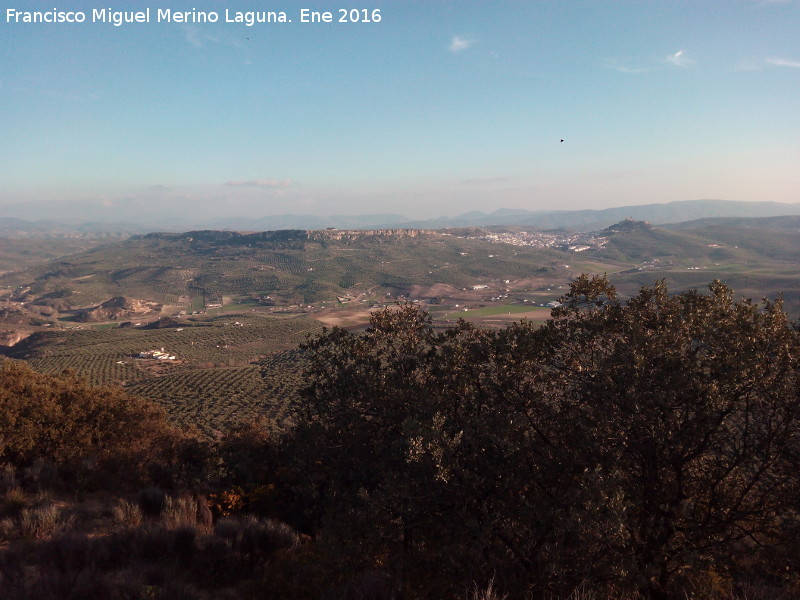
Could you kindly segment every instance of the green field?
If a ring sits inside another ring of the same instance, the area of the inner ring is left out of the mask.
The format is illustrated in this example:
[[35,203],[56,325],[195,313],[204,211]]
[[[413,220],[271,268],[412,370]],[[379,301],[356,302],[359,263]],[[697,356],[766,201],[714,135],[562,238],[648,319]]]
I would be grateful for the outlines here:
[[550,308],[522,305],[500,305],[496,306],[489,306],[482,308],[455,311],[446,315],[446,319],[457,319],[463,317],[477,318],[511,314],[511,315],[523,313],[538,312],[549,314]]

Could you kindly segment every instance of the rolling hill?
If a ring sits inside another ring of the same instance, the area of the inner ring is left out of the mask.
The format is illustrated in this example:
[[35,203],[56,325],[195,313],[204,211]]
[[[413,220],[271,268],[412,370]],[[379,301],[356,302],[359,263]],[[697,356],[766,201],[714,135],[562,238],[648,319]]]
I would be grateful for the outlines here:
[[399,230],[373,232],[309,231],[289,231],[248,234],[208,231],[173,234],[153,233],[94,249],[0,278],[0,284],[17,288],[14,299],[31,305],[56,297],[74,309],[91,307],[114,297],[127,297],[174,306],[201,306],[212,298],[249,295],[269,296],[273,304],[296,305],[334,300],[346,290],[356,290],[370,294],[401,293],[415,285],[447,284],[460,288],[488,279],[521,279],[552,271],[563,259],[563,254],[546,248],[503,248],[481,240],[440,233]]
[[489,230],[470,228],[443,230],[291,230],[251,233],[206,230],[181,233],[150,233],[97,247],[1,276],[0,281],[15,309],[26,308],[47,316],[105,314],[103,303],[117,297],[124,307],[137,302],[159,303],[164,308],[161,316],[182,310],[190,312],[221,304],[248,310],[261,308],[335,304],[344,296],[371,303],[439,285],[459,290],[485,285],[494,292],[504,287],[522,292],[565,284],[579,272],[610,272],[626,294],[663,276],[676,291],[704,284],[717,277],[731,283],[741,293],[760,297],[784,292],[789,300],[799,296],[800,231],[790,223],[800,223],[800,216],[777,219],[700,220],[664,228],[629,219],[585,237],[587,246],[564,234],[553,233],[547,238],[505,226],[504,237],[492,236]]
[[[589,234],[529,231],[522,227],[472,228],[441,230],[292,230],[250,233],[205,230],[181,233],[150,233],[98,246],[0,276],[0,328],[13,345],[3,353],[27,361],[40,371],[57,373],[68,367],[96,383],[116,383],[164,405],[176,422],[196,425],[211,437],[222,426],[263,413],[279,424],[285,419],[301,378],[297,347],[308,335],[321,331],[322,323],[358,326],[366,321],[371,307],[388,305],[398,298],[423,302],[442,328],[459,316],[499,326],[518,315],[527,316],[556,300],[579,273],[607,273],[623,296],[633,295],[641,287],[663,278],[672,292],[704,287],[715,278],[727,282],[738,295],[757,299],[783,294],[790,316],[800,316],[800,238],[796,219],[703,219],[666,228],[628,219]],[[163,348],[175,361],[140,358],[137,354]]]

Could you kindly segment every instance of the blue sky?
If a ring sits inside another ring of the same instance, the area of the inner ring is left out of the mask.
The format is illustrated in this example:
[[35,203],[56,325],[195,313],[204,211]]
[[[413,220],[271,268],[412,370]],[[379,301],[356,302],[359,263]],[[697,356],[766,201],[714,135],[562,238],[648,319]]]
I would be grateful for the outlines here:
[[[468,1],[236,2],[36,2],[2,2],[0,18],[0,216],[63,216],[124,219],[190,211],[194,219],[227,215],[398,213],[418,219],[500,208],[579,209],[705,198],[800,202],[800,4],[796,1]],[[7,23],[8,11],[85,11],[90,22],[92,9],[110,8],[118,11],[151,10],[151,23],[122,24]],[[338,12],[339,6],[381,11],[380,23],[299,23],[302,8]],[[223,23],[226,10],[285,11],[292,23],[243,25]],[[221,20],[213,24],[156,23],[157,9],[216,11]]]

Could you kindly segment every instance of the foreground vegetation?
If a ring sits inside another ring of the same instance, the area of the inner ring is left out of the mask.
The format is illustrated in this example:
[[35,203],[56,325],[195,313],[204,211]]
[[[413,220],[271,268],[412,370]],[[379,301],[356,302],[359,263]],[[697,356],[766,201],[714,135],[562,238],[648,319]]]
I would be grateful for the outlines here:
[[[432,328],[428,315],[411,306],[375,313],[367,331],[328,330],[305,344],[305,385],[292,427],[279,434],[265,420],[242,425],[215,441],[168,426],[160,409],[115,390],[92,388],[74,377],[44,376],[7,361],[0,371],[0,459],[6,466],[2,533],[10,545],[0,551],[0,583],[12,598],[43,598],[144,597],[399,598],[498,598],[697,599],[792,598],[800,594],[798,499],[800,495],[800,335],[778,302],[734,301],[731,290],[716,281],[707,292],[669,295],[663,283],[645,289],[624,304],[606,278],[577,278],[561,305],[541,328],[525,321],[501,330],[483,330],[465,323],[446,330]],[[103,491],[107,522],[80,518],[76,507]],[[77,502],[58,519],[43,493]]]

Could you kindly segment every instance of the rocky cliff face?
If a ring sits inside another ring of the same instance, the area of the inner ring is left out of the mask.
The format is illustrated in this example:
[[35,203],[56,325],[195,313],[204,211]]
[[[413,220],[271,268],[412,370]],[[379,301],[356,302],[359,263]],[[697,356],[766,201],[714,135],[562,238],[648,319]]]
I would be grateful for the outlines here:
[[31,331],[13,330],[0,330],[0,346],[12,347],[24,339],[31,335]]

